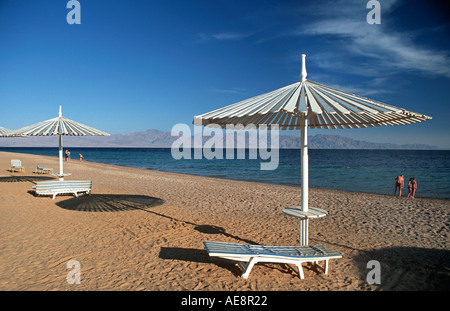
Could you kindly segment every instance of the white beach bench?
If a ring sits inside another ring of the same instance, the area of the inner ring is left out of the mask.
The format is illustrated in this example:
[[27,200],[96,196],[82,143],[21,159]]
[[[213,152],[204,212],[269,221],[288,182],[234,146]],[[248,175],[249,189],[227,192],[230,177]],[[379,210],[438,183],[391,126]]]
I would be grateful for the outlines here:
[[36,192],[37,195],[53,195],[54,200],[56,195],[61,194],[73,193],[77,198],[79,193],[84,193],[91,194],[92,181],[79,181],[73,180],[75,181],[60,181],[38,182],[33,188]]
[[246,245],[233,243],[213,242],[207,241],[204,245],[210,257],[218,257],[237,261],[243,272],[242,277],[246,279],[249,275],[251,270],[256,263],[260,262],[293,264],[298,267],[300,278],[304,280],[304,274],[301,264],[304,262],[314,262],[316,265],[318,261],[325,261],[324,273],[328,274],[328,260],[342,258],[342,255],[322,245],[300,246],[274,246],[252,245]]

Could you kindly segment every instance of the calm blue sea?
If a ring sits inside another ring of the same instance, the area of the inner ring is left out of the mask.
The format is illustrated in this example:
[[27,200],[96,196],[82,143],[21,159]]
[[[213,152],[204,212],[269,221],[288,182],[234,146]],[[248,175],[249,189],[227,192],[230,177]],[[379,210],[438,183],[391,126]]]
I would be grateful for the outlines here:
[[[450,151],[444,150],[337,150],[309,149],[309,176],[310,188],[320,188],[386,194],[392,194],[394,189],[394,178],[400,174],[404,174],[406,183],[410,177],[415,177],[418,183],[417,197],[450,198]],[[177,160],[173,159],[170,148],[69,148],[73,159],[78,159],[78,153],[82,153],[85,160],[89,161],[133,167],[162,171],[205,176],[227,179],[251,181],[292,186],[300,186],[300,150],[294,149],[280,149],[279,164],[277,169],[272,171],[260,170],[260,162],[267,162],[259,158],[255,160],[245,159],[217,159],[209,160],[205,159]],[[0,151],[24,153],[53,156],[58,157],[58,148],[13,148],[1,147]],[[407,187],[404,191],[407,195]]]

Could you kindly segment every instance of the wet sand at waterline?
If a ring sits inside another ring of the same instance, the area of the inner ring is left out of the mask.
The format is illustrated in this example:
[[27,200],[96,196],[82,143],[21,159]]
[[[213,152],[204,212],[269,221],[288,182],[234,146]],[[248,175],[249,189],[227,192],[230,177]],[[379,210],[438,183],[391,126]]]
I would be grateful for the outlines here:
[[[60,171],[57,157],[0,152],[0,290],[30,291],[35,290],[118,290],[135,291],[139,290],[248,291],[286,291],[309,290],[319,291],[424,290],[448,290],[450,286],[449,200],[424,198],[408,199],[405,192],[403,198],[374,194],[316,189],[310,189],[310,205],[327,210],[329,215],[309,221],[309,243],[326,245],[342,254],[343,258],[330,261],[328,275],[312,264],[303,264],[305,279],[300,279],[296,268],[285,264],[257,264],[247,280],[240,277],[241,270],[234,262],[209,257],[204,248],[203,241],[221,241],[247,244],[280,245],[299,245],[299,219],[283,214],[283,208],[300,204],[300,188],[258,183],[224,180],[72,160],[64,163],[64,171],[73,174],[65,180],[93,180],[92,196],[59,195],[53,200],[48,196],[36,197],[31,189],[38,181],[57,180],[48,175],[32,173],[37,165],[44,165]],[[366,275],[374,269],[367,268],[367,263],[372,260],[379,261],[381,284],[368,284]],[[72,270],[66,266],[71,259],[80,262],[80,284],[69,284],[66,278]],[[26,173],[12,173],[8,171],[11,159],[20,159],[26,169]]]

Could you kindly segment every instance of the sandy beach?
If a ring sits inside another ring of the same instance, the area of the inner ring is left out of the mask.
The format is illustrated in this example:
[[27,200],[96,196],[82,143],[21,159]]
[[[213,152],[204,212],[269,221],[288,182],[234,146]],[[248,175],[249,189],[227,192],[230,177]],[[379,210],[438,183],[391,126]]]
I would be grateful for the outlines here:
[[[52,176],[32,173],[36,165],[45,165],[59,171],[58,158],[23,154],[0,152],[0,291],[88,291],[95,290],[118,291],[330,291],[419,290],[450,290],[449,200],[422,198],[411,199],[383,195],[315,189],[310,189],[310,205],[327,210],[327,216],[309,221],[310,244],[323,244],[341,253],[344,258],[330,261],[328,276],[311,264],[304,264],[305,279],[300,279],[296,268],[283,264],[260,264],[254,267],[248,279],[240,278],[241,269],[230,261],[210,258],[204,248],[203,241],[217,241],[271,245],[298,245],[299,231],[299,219],[285,215],[281,209],[300,204],[300,188],[184,175],[73,160],[64,163],[64,171],[73,174],[65,180],[93,180],[92,196],[59,195],[53,201],[50,196],[35,197],[31,187],[40,181],[55,180]],[[367,284],[367,262],[377,260],[381,266],[381,284]],[[71,260],[78,260],[81,270],[81,284],[69,284],[65,278],[71,270],[66,265]],[[11,159],[20,159],[26,168],[26,173],[12,173],[8,171]]]

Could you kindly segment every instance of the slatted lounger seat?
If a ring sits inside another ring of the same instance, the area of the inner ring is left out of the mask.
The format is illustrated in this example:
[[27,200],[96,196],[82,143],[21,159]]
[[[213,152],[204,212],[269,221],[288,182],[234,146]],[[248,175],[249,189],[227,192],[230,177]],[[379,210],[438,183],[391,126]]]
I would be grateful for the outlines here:
[[77,198],[79,193],[84,193],[91,194],[92,181],[78,181],[74,180],[72,181],[57,181],[43,182],[39,182],[33,187],[38,195],[52,195],[54,200],[56,195],[60,194],[64,194],[73,193]]
[[45,166],[36,166],[36,170],[35,173],[40,174],[51,173],[49,174],[53,173],[53,168],[49,168]]
[[256,263],[261,262],[280,263],[293,264],[298,267],[300,278],[303,279],[304,275],[301,264],[304,262],[312,262],[325,261],[325,274],[328,274],[328,260],[342,258],[342,255],[322,245],[298,246],[273,246],[251,245],[246,245],[233,243],[213,242],[203,242],[210,257],[218,257],[237,261],[243,272],[242,277],[246,279],[249,275],[251,270]]

